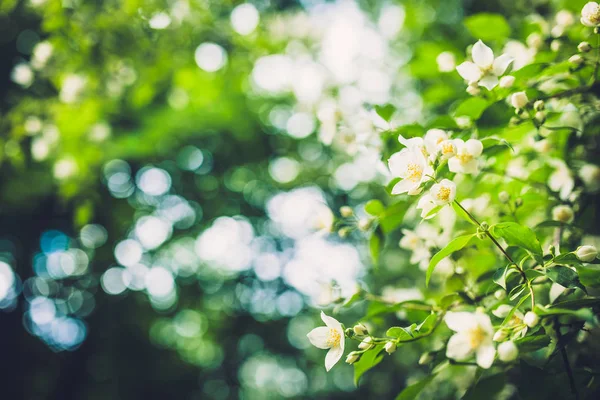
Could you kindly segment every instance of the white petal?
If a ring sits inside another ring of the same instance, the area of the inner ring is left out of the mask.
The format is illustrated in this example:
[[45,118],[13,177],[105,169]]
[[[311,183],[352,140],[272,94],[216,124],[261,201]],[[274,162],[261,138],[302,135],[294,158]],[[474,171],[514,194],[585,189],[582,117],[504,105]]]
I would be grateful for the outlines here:
[[448,312],[445,317],[444,321],[450,329],[454,331],[459,332],[472,328],[478,325],[478,322],[475,314],[470,312]]
[[479,82],[479,86],[482,86],[491,91],[494,88],[498,85],[499,81],[496,75],[487,75],[480,79]]
[[317,327],[307,334],[307,336],[312,345],[318,348],[323,349],[327,349],[331,347],[327,344],[330,328],[326,327]]
[[459,159],[455,157],[453,157],[448,160],[448,166],[450,171],[455,173],[459,173],[463,171],[462,166]]
[[467,81],[470,82],[478,81],[481,77],[482,74],[480,68],[472,62],[466,61],[455,67],[460,76]]
[[326,325],[330,328],[335,329],[339,331],[343,331],[341,324],[335,319],[331,317],[326,315],[322,310],[321,312],[321,318]]
[[504,74],[510,64],[513,60],[513,59],[510,55],[506,54],[502,54],[502,55],[495,59],[493,63],[493,68],[492,70],[494,74],[499,76],[500,75]]
[[327,354],[325,358],[325,366],[327,371],[328,371],[339,361],[343,354],[343,348],[340,346],[335,346],[330,349]]
[[494,331],[490,318],[487,314],[480,312],[476,312],[475,314],[475,318],[476,318],[479,325],[482,328],[491,335],[493,335]]
[[[426,217],[429,212],[435,207],[435,203],[433,202],[432,198],[428,193],[420,198],[417,204],[417,209],[422,209],[421,216],[421,217],[426,219],[433,218],[434,215],[429,215],[431,216]],[[433,192],[433,187],[432,190]]]
[[450,338],[447,345],[446,356],[449,358],[457,360],[463,360],[467,358],[471,355],[472,351],[469,338],[468,336],[463,334],[457,333]]
[[490,339],[489,343],[482,344],[477,350],[476,356],[477,364],[482,368],[486,369],[490,368],[493,363],[496,351],[491,340]]
[[472,56],[473,60],[479,67],[484,69],[491,67],[494,61],[494,56],[493,51],[480,40],[474,44],[472,51]]
[[467,150],[472,156],[477,157],[481,155],[483,150],[483,145],[481,141],[474,139],[469,139],[465,144],[465,146]]
[[408,150],[404,148],[402,151],[395,153],[389,158],[388,163],[389,168],[392,175],[396,177],[400,177],[405,176],[407,170],[407,166],[412,159]]
[[404,179],[397,183],[393,188],[391,193],[394,195],[402,194],[405,193],[410,192],[414,190],[416,185],[411,181],[407,179]]

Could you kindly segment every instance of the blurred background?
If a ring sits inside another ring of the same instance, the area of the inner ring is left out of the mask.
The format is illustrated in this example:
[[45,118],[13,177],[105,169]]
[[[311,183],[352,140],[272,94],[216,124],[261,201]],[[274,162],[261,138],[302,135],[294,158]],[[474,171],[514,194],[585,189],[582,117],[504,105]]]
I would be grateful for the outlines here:
[[[346,240],[328,232],[338,230],[337,209],[346,203],[359,210],[369,198],[384,197],[385,172],[380,160],[381,134],[389,125],[373,111],[373,105],[391,103],[398,109],[394,124],[409,124],[445,108],[454,94],[465,89],[453,66],[465,58],[464,49],[474,42],[462,22],[464,16],[488,10],[522,22],[525,15],[549,14],[561,6],[576,11],[585,2],[417,0],[379,1],[257,0],[252,2],[191,0],[0,0],[0,381],[1,399],[177,399],[390,398],[427,370],[407,372],[420,356],[419,345],[403,347],[401,356],[387,358],[355,388],[352,367],[343,364],[326,373],[323,364],[324,352],[310,346],[305,334],[320,323],[317,309],[353,295],[360,285],[380,288],[383,295],[396,301],[422,297],[412,282],[422,271],[408,267],[407,252],[395,246],[384,253],[381,271],[366,277],[371,264],[363,235],[355,231]],[[525,39],[537,22],[534,18],[511,32],[524,40],[511,42],[512,54],[525,64],[532,53]],[[360,313],[351,308],[341,313],[340,320],[351,325]],[[403,215],[384,230],[393,231],[401,224]]]

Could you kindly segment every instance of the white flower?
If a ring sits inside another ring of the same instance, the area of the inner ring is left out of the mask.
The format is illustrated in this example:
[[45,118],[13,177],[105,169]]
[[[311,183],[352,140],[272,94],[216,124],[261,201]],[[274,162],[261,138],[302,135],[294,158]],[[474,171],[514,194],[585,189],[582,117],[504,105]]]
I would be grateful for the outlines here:
[[515,77],[511,75],[506,75],[501,78],[499,82],[499,86],[502,88],[508,88],[512,87],[515,81]]
[[445,140],[438,145],[438,148],[441,155],[442,160],[447,160],[455,156],[456,154],[456,146],[452,140]]
[[554,220],[559,221],[565,223],[569,223],[573,220],[574,214],[572,208],[566,205],[558,205],[552,209],[552,216]]
[[13,69],[11,73],[11,79],[16,83],[24,87],[30,86],[33,82],[34,78],[34,74],[32,70],[29,65],[24,63],[21,63],[16,65]]
[[536,326],[539,322],[539,316],[535,313],[531,311],[530,311],[525,314],[523,321],[528,327],[532,328]]
[[582,180],[588,190],[593,191],[597,191],[600,187],[600,169],[598,166],[591,164],[585,164],[580,168],[578,175]]
[[424,194],[419,200],[416,207],[422,210],[420,216],[424,219],[429,219],[434,217],[436,213],[430,214],[430,213],[436,206],[436,205],[432,198],[431,194]]
[[326,325],[325,327],[317,327],[307,334],[308,338],[313,345],[321,349],[329,349],[325,359],[325,365],[327,372],[339,361],[343,354],[345,343],[345,335],[341,324],[333,318],[328,316],[323,312],[321,312],[321,318]]
[[456,66],[455,56],[452,52],[446,51],[441,53],[437,56],[436,60],[438,67],[439,72],[450,72],[454,70]]
[[460,139],[455,139],[454,144],[456,147],[456,153],[454,157],[450,158],[448,162],[449,170],[453,172],[471,174],[476,174],[478,171],[478,162],[477,158],[482,154],[483,146],[480,140],[470,139],[466,142]]
[[451,359],[464,360],[475,354],[477,363],[480,367],[487,369],[491,367],[496,353],[492,339],[494,332],[489,316],[478,312],[474,313],[466,312],[448,312],[445,318],[445,322],[450,329],[456,332],[450,339],[447,345],[446,356]]
[[62,83],[61,90],[59,96],[60,100],[65,103],[72,103],[76,102],[86,86],[87,80],[86,78],[80,75],[74,74],[70,74],[65,77]]
[[570,170],[564,162],[564,161],[556,159],[549,160],[550,165],[556,168],[554,172],[549,176],[548,181],[548,185],[550,189],[556,192],[559,192],[559,197],[564,200],[568,198],[574,188],[575,182],[573,178],[572,174]]
[[504,73],[514,59],[505,53],[497,58],[494,57],[493,51],[480,40],[473,45],[472,54],[473,62],[465,61],[456,68],[459,74],[468,82],[478,82],[479,85],[491,90],[498,84],[498,77]]
[[589,245],[585,245],[583,246],[579,246],[575,252],[576,255],[578,259],[584,262],[591,262],[597,258],[598,254],[596,247]]
[[46,41],[43,41],[36,44],[32,51],[31,64],[33,68],[38,70],[43,68],[47,63],[53,53],[53,48],[52,44]]
[[396,342],[392,341],[390,341],[385,344],[384,348],[387,353],[391,355],[391,354],[395,352],[397,348],[397,346]]
[[415,195],[421,192],[421,184],[425,181],[429,179],[429,176],[433,175],[433,169],[428,163],[425,156],[421,150],[406,148],[392,155],[388,161],[389,168],[393,176],[402,178],[402,180],[395,185],[392,190],[392,194],[398,194],[407,193],[410,195]]
[[581,17],[580,22],[586,26],[593,27],[600,25],[600,5],[596,2],[588,2],[583,8],[581,12]]
[[515,360],[518,356],[519,352],[517,346],[511,341],[507,341],[502,343],[498,346],[498,356],[501,361],[508,362]]
[[440,183],[435,184],[431,187],[430,194],[433,200],[436,205],[441,206],[448,204],[454,201],[456,193],[456,187],[455,183],[447,179],[443,179]]
[[335,219],[334,215],[330,208],[325,205],[321,206],[314,208],[313,213],[310,217],[310,225],[314,231],[320,234],[326,234],[332,231],[332,229]]
[[510,101],[512,106],[517,109],[520,109],[525,107],[529,101],[529,100],[525,92],[521,91],[522,92],[517,92],[512,94]]
[[555,17],[556,24],[562,27],[566,27],[572,25],[575,21],[573,14],[567,10],[559,10]]

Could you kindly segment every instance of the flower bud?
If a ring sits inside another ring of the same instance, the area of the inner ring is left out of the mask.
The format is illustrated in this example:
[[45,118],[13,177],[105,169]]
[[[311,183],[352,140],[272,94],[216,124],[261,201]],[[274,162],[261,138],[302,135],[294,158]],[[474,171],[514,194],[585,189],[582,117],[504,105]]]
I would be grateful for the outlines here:
[[385,344],[384,348],[387,353],[391,355],[391,354],[395,352],[397,348],[397,346],[396,342],[392,341],[390,341]]
[[534,110],[539,111],[543,110],[545,107],[545,102],[542,100],[536,100],[534,103],[533,108],[534,106]]
[[358,324],[353,327],[353,331],[356,335],[360,336],[364,336],[368,334],[368,330],[365,325],[361,324]]
[[534,116],[537,121],[541,124],[542,124],[545,122],[546,118],[546,114],[542,111],[537,111]]
[[455,58],[454,53],[447,51],[441,53],[437,56],[436,60],[438,67],[439,72],[449,72],[454,71],[456,66],[456,62]]
[[520,91],[522,92],[519,92],[513,93],[510,100],[513,107],[517,108],[515,109],[520,109],[524,108],[527,104],[529,100],[526,94],[527,93]]
[[508,336],[508,331],[505,329],[498,329],[500,330],[496,331],[493,337],[493,341],[500,342],[504,341]]
[[515,199],[515,207],[517,207],[517,208],[522,206],[523,205],[523,201],[521,197],[519,197]]
[[505,362],[509,362],[515,360],[518,356],[519,352],[517,346],[511,341],[507,341],[502,343],[498,347],[498,356],[501,361]]
[[466,90],[467,93],[473,96],[475,96],[479,95],[481,91],[477,84],[478,83],[469,83]]
[[[562,46],[562,43],[558,40],[553,40],[550,44],[550,49],[554,52],[558,52]],[[556,36],[560,36],[560,33],[559,35]]]
[[508,202],[510,199],[510,195],[509,193],[505,191],[501,191],[498,195],[499,201],[504,204],[508,203]]
[[572,56],[568,59],[569,63],[570,63],[575,66],[578,66],[582,64],[584,60],[579,54],[577,54]]
[[539,322],[539,316],[534,312],[530,311],[525,314],[523,321],[528,327],[532,328],[536,326]]
[[345,238],[349,235],[351,230],[350,229],[349,227],[343,227],[338,230],[338,234],[341,238]]
[[588,52],[591,50],[591,46],[589,42],[585,41],[579,43],[578,47],[577,45],[578,51],[583,52],[583,53]]
[[498,300],[502,300],[506,298],[506,291],[502,289],[499,289],[494,292],[494,297]]
[[371,337],[366,337],[358,346],[358,348],[362,350],[366,350],[371,349],[374,345]]
[[357,352],[352,352],[347,355],[345,362],[349,364],[353,364],[354,363],[360,359],[361,354]]
[[537,33],[532,33],[527,37],[526,41],[529,47],[531,47],[535,49],[538,49],[543,45],[544,41],[541,35]]
[[418,362],[419,365],[426,365],[432,362],[434,357],[433,356],[430,352],[427,352],[422,354]]
[[511,306],[506,304],[502,304],[492,311],[493,315],[499,318],[505,318],[512,311],[512,307]]
[[353,215],[353,210],[351,207],[347,206],[343,206],[340,208],[340,212],[341,216],[345,218],[350,217]]
[[597,165],[591,164],[585,164],[580,168],[578,175],[582,180],[586,188],[591,191],[597,191],[600,187],[600,169]]
[[585,262],[591,262],[597,258],[598,254],[596,247],[589,245],[582,245],[584,246],[579,246],[575,252],[576,255],[579,260]]
[[574,217],[574,214],[572,208],[566,205],[561,205],[554,207],[552,210],[552,216],[554,220],[565,223],[568,223],[572,221]]
[[499,86],[502,88],[508,88],[512,87],[515,81],[515,77],[511,75],[506,75],[501,78],[499,82]]
[[358,229],[362,231],[366,231],[371,227],[372,221],[369,219],[365,218],[361,218],[358,222]]

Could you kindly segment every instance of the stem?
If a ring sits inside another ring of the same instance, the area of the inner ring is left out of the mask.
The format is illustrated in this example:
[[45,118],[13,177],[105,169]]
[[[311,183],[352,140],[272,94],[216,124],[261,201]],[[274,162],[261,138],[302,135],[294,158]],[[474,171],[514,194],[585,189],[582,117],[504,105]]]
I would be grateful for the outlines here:
[[[532,311],[535,307],[535,299],[533,289],[531,283],[528,279],[524,271],[512,258],[506,251],[503,247],[491,234],[488,230],[485,230],[486,237],[487,235],[495,245],[503,254],[506,257],[510,264],[514,265],[526,283],[530,293],[531,297]],[[468,217],[481,229],[481,223],[470,213],[456,200],[454,200],[454,203],[465,212]]]
[[560,327],[557,323],[556,331],[559,347],[560,345],[560,351],[563,361],[564,366],[569,380],[570,387],[575,399],[578,400],[579,396],[576,385],[572,370],[564,344],[562,342],[562,336],[560,332]]

